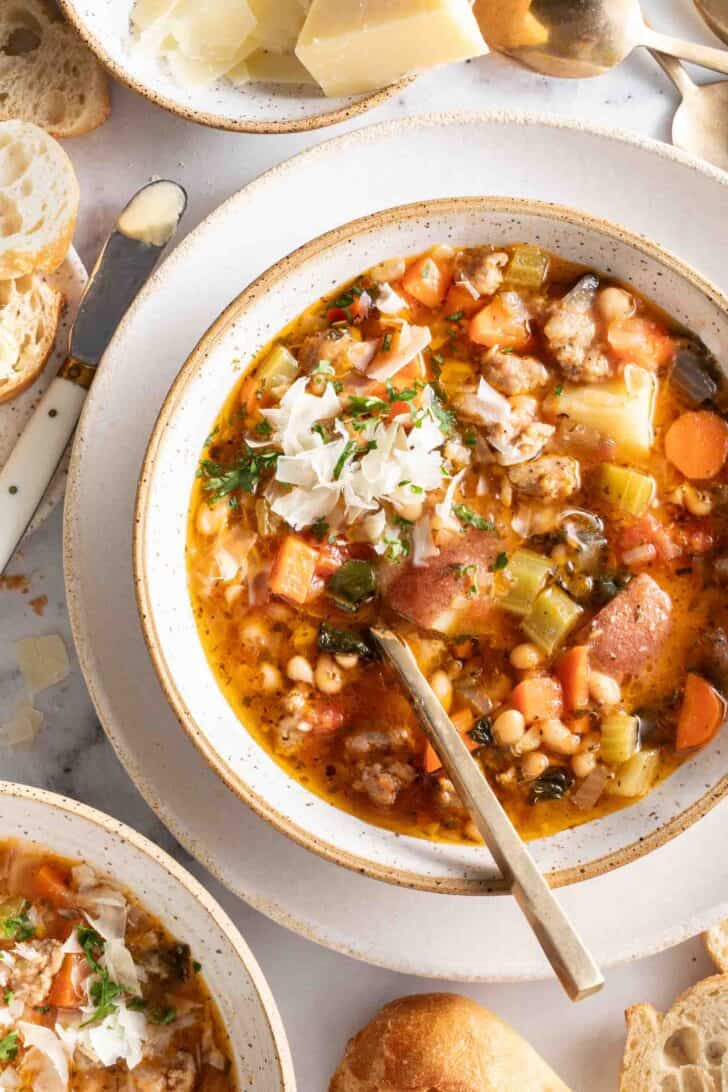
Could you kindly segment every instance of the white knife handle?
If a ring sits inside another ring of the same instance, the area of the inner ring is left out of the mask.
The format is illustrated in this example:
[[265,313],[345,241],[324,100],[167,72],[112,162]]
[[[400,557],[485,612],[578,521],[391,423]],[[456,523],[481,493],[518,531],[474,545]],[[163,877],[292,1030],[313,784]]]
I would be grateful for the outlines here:
[[78,421],[87,393],[85,388],[67,379],[57,377],[49,385],[0,474],[0,573],[1,575],[26,530],[64,453]]

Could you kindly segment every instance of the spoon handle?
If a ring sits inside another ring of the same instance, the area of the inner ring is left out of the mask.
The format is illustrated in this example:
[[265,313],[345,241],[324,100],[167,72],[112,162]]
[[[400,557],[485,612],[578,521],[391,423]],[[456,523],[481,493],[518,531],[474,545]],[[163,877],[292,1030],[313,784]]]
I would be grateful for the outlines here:
[[641,40],[640,44],[646,47],[669,55],[728,75],[728,51],[695,43],[689,42],[660,33],[645,25],[642,30]]
[[675,58],[659,52],[650,48],[650,52],[655,61],[660,65],[676,87],[684,98],[695,90],[695,85],[682,64]]
[[561,907],[487,781],[419,669],[409,647],[388,630],[373,627],[372,634],[410,693],[415,711],[444,768],[472,815],[474,821],[504,876],[512,884],[512,892],[533,930],[554,971],[572,1000],[580,1000],[599,990],[605,984],[600,970]]

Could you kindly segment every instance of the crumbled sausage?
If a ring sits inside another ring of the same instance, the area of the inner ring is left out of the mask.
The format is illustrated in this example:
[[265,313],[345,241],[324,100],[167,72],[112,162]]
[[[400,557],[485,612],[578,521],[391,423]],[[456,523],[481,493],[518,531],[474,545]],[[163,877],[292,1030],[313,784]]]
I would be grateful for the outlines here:
[[610,375],[610,362],[597,343],[598,328],[594,312],[595,297],[599,282],[596,277],[589,275],[582,278],[573,289],[552,308],[551,315],[543,329],[550,348],[568,379],[577,382],[589,382],[600,381]]
[[304,340],[299,355],[299,361],[303,369],[307,371],[316,367],[320,361],[343,365],[349,363],[349,353],[356,345],[360,347],[361,343],[345,330],[334,327],[326,331],[311,335]]
[[108,1068],[100,1069],[96,1068],[74,1076],[74,1089],[78,1092],[120,1092],[122,1077]]
[[376,763],[362,768],[359,779],[354,783],[355,790],[364,792],[368,795],[371,802],[380,807],[390,807],[395,803],[402,789],[412,784],[416,777],[416,771],[409,764],[401,762],[393,762],[388,764]]
[[514,487],[524,494],[551,500],[566,499],[580,488],[580,465],[577,459],[568,456],[544,455],[528,462],[510,467],[508,471],[508,477]]
[[143,1063],[132,1071],[131,1076],[135,1092],[194,1092],[197,1078],[196,1066],[192,1055],[184,1051],[178,1051],[171,1064],[162,1060]]
[[504,252],[492,252],[482,248],[477,248],[459,254],[456,260],[456,281],[459,276],[468,281],[481,296],[489,296],[494,294],[500,287],[504,279],[504,270],[509,261],[509,255]]
[[486,431],[486,436],[489,443],[496,451],[496,461],[503,466],[511,466],[522,463],[534,458],[540,454],[555,432],[555,427],[537,419],[538,402],[528,397],[513,398],[511,414],[502,422],[489,426]]
[[8,976],[3,986],[15,995],[16,999],[31,1007],[42,1005],[47,999],[54,976],[58,972],[63,961],[62,945],[57,940],[32,940],[18,943],[10,953],[10,959],[2,965]]
[[672,604],[669,595],[645,572],[637,577],[609,603],[601,609],[592,622],[589,637],[590,667],[620,679],[638,674],[659,652],[670,631]]
[[345,751],[352,757],[358,758],[367,756],[373,753],[386,753],[410,742],[410,734],[405,726],[394,726],[388,729],[360,729],[353,732],[348,736],[345,742]]
[[484,378],[496,389],[509,396],[526,393],[548,382],[549,373],[546,367],[534,357],[504,352],[495,346],[484,354],[482,360]]

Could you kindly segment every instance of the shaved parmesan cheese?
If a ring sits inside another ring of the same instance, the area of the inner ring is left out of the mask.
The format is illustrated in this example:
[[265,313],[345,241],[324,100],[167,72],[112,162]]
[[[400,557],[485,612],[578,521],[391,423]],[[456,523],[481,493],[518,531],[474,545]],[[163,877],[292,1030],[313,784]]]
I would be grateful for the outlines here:
[[394,291],[390,284],[386,282],[380,285],[376,297],[375,306],[382,314],[389,315],[397,314],[408,306],[406,301]]
[[117,889],[105,886],[100,886],[86,892],[79,898],[79,902],[89,923],[107,942],[124,938],[126,932],[127,916],[127,903],[122,893]]
[[[67,1047],[51,1029],[40,1025],[21,1021],[16,1025],[27,1048],[34,1048],[47,1058],[65,1088],[69,1079],[69,1052]],[[37,1087],[37,1080],[33,1085]]]
[[121,1061],[126,1062],[129,1069],[133,1069],[141,1062],[143,1054],[143,1045],[148,1036],[147,1022],[143,1013],[130,1011],[122,1001],[99,1025],[89,1027],[82,1032],[81,1041],[87,1041],[103,1066],[109,1067]]
[[246,0],[205,0],[204,4],[196,0],[179,0],[168,17],[169,33],[174,37],[182,54],[189,59],[216,65],[225,62],[232,65],[241,46],[256,27],[256,18]]
[[130,952],[122,940],[112,939],[106,943],[103,956],[103,963],[111,979],[123,987],[129,994],[137,996],[141,993],[137,970]]
[[65,646],[60,636],[55,635],[21,639],[15,643],[16,657],[30,697],[34,697],[39,693],[65,680],[70,673],[70,665]]
[[132,20],[135,27],[141,30],[147,29],[170,14],[178,0],[136,0],[133,11]]
[[458,409],[469,417],[485,425],[505,423],[511,417],[512,409],[509,400],[481,377],[476,394],[465,395],[458,404]]
[[22,701],[18,706],[14,714],[10,719],[0,725],[0,742],[13,746],[33,741],[44,722],[44,716],[27,701]]
[[464,468],[451,479],[442,502],[435,506],[435,514],[442,520],[444,524],[455,523],[453,519],[452,510],[456,491],[463,477],[467,473],[467,468]]
[[20,1078],[15,1070],[10,1066],[0,1073],[0,1089],[9,1092],[14,1092],[21,1087]]
[[98,886],[97,874],[86,862],[73,867],[71,874],[73,883],[77,891],[82,891]]
[[393,347],[386,351],[381,348],[367,372],[371,378],[381,381],[391,378],[414,360],[431,343],[431,333],[428,327],[412,326],[404,323],[399,331],[392,335]]
[[[282,54],[260,50],[255,52],[243,63],[249,80],[287,85],[315,85],[315,81],[309,72],[294,54]],[[228,78],[237,83],[237,68],[228,73]]]
[[277,408],[261,410],[262,414],[274,430],[274,439],[282,448],[285,455],[292,455],[321,446],[323,442],[320,436],[311,430],[315,424],[331,420],[342,410],[342,404],[331,383],[327,383],[324,393],[320,397],[307,393],[308,378],[304,376],[295,381],[282,398]]
[[432,536],[431,518],[426,514],[415,523],[412,533],[412,562],[415,567],[422,567],[432,558],[439,555],[439,549],[435,546]]

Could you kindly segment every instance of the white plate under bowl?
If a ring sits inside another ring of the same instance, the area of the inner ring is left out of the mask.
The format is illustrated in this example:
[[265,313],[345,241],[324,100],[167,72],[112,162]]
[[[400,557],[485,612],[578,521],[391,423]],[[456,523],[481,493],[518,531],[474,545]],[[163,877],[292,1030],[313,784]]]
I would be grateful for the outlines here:
[[242,132],[277,133],[311,130],[343,122],[380,105],[399,92],[412,81],[407,78],[380,91],[341,98],[326,98],[321,91],[310,85],[278,85],[266,83],[251,83],[236,87],[230,81],[221,80],[210,86],[184,87],[176,81],[163,63],[135,47],[129,26],[134,0],[60,0],[61,8],[92,50],[115,77],[156,104],[188,120],[216,128]]
[[[62,267],[49,280],[64,296],[65,304],[59,325],[54,349],[42,373],[30,387],[13,400],[0,404],[0,467],[8,459],[27,422],[49,383],[56,374],[67,354],[69,329],[74,319],[87,279],[86,270],[75,251],[71,249]],[[30,534],[39,527],[61,499],[65,488],[70,452],[70,447],[50,483],[26,533]]]
[[[188,592],[186,545],[190,497],[204,444],[230,392],[262,349],[307,306],[393,255],[413,256],[439,243],[457,246],[534,244],[629,284],[703,339],[718,360],[728,360],[728,299],[667,252],[608,222],[550,204],[509,198],[479,197],[426,201],[391,209],[345,225],[303,247],[268,271],[231,304],[193,352],[172,389],[153,432],[142,474],[136,520],[135,555],[141,618],[152,658],[175,713],[206,761],[242,800],[301,845],[331,860],[378,879],[440,893],[483,893],[485,882],[499,879],[496,864],[484,846],[430,841],[393,833],[334,807],[292,778],[239,722],[206,659]],[[702,816],[728,788],[728,750],[714,741],[641,800],[608,816],[530,843],[537,864],[556,887],[593,877],[649,852]]]
[[[437,116],[374,126],[325,143],[272,170],[226,203],[180,246],[155,275],[120,328],[86,404],[75,448],[66,506],[65,557],[69,609],[82,667],[96,709],[118,754],[146,798],[183,844],[234,891],[281,923],[337,950],[405,972],[452,979],[489,981],[547,976],[548,965],[510,898],[480,899],[409,891],[356,875],[307,853],[256,816],[207,767],[172,715],[149,659],[136,612],[131,559],[135,491],[148,437],[169,385],[205,329],[245,283],[314,235],[380,208],[426,198],[494,192],[558,202],[616,221],[676,252],[722,288],[728,288],[728,273],[717,240],[724,229],[728,177],[660,144],[544,118],[503,115]],[[728,860],[723,850],[725,805],[720,805],[684,834],[636,862],[588,882],[562,889],[559,896],[603,965],[640,957],[693,935],[728,913]],[[251,245],[230,247],[230,238],[247,240]]]
[[0,838],[19,838],[68,858],[85,862],[128,888],[177,938],[189,944],[195,958],[202,962],[204,978],[217,1004],[229,1034],[240,1088],[257,1092],[295,1092],[295,1081],[287,1040],[274,999],[260,969],[237,928],[202,886],[167,854],[122,823],[78,802],[38,789],[0,782]]

